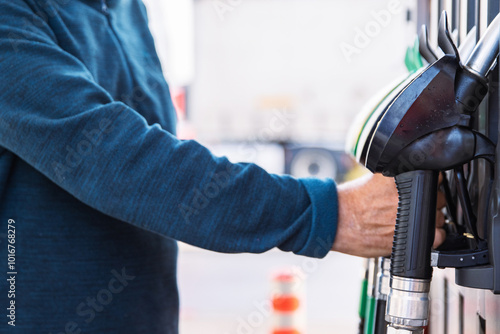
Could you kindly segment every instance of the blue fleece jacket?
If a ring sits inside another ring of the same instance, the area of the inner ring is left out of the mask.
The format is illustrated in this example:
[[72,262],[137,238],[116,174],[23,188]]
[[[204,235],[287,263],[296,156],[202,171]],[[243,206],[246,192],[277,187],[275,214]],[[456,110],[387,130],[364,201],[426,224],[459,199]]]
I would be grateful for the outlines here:
[[260,253],[275,247],[301,255],[322,257],[326,255],[335,238],[337,213],[336,187],[332,180],[299,179],[269,174],[254,164],[231,164],[225,157],[216,157],[195,141],[180,141],[175,136],[175,114],[148,26],[145,8],[138,0],[0,0],[0,278],[0,333],[107,333],[178,333],[178,307],[176,276],[177,240],[210,250],[229,253],[244,252]]

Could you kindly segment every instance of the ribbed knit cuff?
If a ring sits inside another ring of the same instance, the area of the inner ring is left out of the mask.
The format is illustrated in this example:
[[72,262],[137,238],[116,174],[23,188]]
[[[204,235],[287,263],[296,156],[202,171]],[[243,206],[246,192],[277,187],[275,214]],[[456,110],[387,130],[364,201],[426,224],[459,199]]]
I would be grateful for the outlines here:
[[298,180],[305,186],[311,201],[312,207],[312,223],[309,236],[303,248],[295,254],[319,258],[325,257],[331,249],[334,241],[337,229],[338,211],[338,205],[337,190],[335,182],[331,179],[325,179],[303,178]]

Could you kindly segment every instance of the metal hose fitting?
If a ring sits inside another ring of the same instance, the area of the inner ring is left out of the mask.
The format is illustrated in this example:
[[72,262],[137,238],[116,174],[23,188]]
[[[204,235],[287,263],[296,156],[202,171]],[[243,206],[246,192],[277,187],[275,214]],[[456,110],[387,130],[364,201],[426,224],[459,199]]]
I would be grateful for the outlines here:
[[378,264],[377,281],[375,295],[376,300],[386,300],[390,290],[390,265],[391,263],[389,258],[380,258]]
[[[420,333],[427,324],[429,312],[429,300],[430,280],[424,279],[417,279],[392,276],[390,284],[391,287],[387,302],[387,309],[386,320],[389,324],[389,328],[392,328],[390,333]],[[399,332],[394,330],[400,330]]]

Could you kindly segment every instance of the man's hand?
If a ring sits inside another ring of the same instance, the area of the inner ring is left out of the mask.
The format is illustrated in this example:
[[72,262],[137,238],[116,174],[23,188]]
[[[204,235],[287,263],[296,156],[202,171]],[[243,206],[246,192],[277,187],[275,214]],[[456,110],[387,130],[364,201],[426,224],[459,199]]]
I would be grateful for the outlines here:
[[[391,251],[398,204],[398,195],[394,179],[380,175],[368,175],[356,180],[338,186],[338,194],[339,212],[337,233],[332,250],[348,254],[365,257],[376,257],[389,255]],[[445,233],[443,229],[444,219],[442,212],[438,210],[436,217],[437,227],[434,248],[445,240]],[[443,195],[438,193],[438,208],[442,208],[444,204]]]

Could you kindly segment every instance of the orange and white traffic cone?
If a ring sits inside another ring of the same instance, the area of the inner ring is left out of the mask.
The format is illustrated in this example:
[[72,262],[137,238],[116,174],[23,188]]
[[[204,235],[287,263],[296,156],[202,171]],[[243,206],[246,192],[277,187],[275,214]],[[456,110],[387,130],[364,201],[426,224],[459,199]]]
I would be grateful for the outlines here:
[[303,334],[304,332],[305,315],[304,294],[304,283],[297,274],[282,273],[275,276],[273,280],[272,306],[273,310],[273,328],[271,332],[273,334]]

